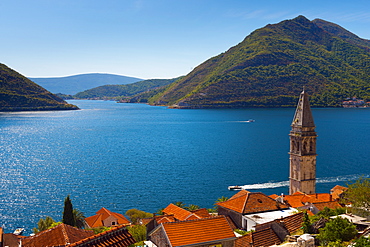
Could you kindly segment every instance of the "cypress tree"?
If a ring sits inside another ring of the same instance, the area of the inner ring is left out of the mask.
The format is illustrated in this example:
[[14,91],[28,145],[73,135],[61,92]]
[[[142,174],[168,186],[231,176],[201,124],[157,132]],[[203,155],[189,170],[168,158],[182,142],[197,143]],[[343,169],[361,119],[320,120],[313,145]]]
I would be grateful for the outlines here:
[[70,199],[70,198],[69,194],[65,199],[64,204],[63,217],[62,222],[69,225],[74,226],[76,225],[74,216],[73,211],[73,207],[72,203]]

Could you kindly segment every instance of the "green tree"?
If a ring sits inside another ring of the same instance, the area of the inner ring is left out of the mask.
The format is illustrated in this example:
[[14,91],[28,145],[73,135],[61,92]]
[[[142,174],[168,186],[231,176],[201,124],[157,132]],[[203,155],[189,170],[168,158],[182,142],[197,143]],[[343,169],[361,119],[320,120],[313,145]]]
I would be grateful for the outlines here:
[[319,230],[319,235],[318,237],[322,245],[327,246],[330,242],[341,241],[348,241],[352,239],[356,236],[357,232],[356,227],[350,222],[346,219],[340,217],[336,217],[336,218],[329,220],[326,224],[324,228]]
[[134,224],[138,224],[140,219],[153,217],[153,214],[149,213],[136,209],[130,209],[126,211],[126,215],[130,218],[130,221]]
[[226,201],[230,198],[223,196],[219,198],[215,201],[215,205],[213,209],[213,210],[209,210],[209,212],[212,211],[212,213],[214,213],[218,211],[218,206],[216,205],[217,203]]
[[163,212],[164,208],[161,208],[157,210],[156,214],[159,215],[163,215],[164,213]]
[[83,229],[85,226],[85,218],[84,213],[77,209],[73,209],[73,214],[75,221],[75,226],[78,228]]
[[72,203],[70,199],[70,197],[69,195],[65,198],[64,205],[63,216],[62,221],[65,225],[66,224],[73,226],[76,226],[76,223],[73,212],[73,207]]
[[334,242],[329,242],[327,245],[327,247],[347,247],[348,245],[348,244],[341,242],[343,241],[338,240]]
[[306,233],[310,233],[310,229],[311,223],[308,215],[306,211],[305,210],[304,215],[302,225],[303,232]]
[[368,238],[366,238],[362,236],[362,237],[359,238],[354,241],[355,246],[354,244],[354,246],[359,247],[370,247],[370,239]]
[[85,230],[90,230],[94,231],[94,234],[98,234],[109,230],[112,228],[110,227],[100,226],[102,227],[90,228],[89,228]]
[[33,228],[33,233],[35,233],[35,234],[39,232],[43,231],[50,228],[54,223],[57,223],[50,217],[48,216],[44,219],[40,219],[37,225],[38,226],[37,228]]
[[191,211],[196,210],[201,208],[197,205],[191,204],[187,206],[186,205],[185,209]]
[[344,196],[343,199],[345,203],[352,203],[352,212],[361,216],[365,216],[369,215],[370,209],[370,178],[366,178],[360,177],[357,181],[353,183],[348,185],[348,190],[344,192]]
[[135,225],[127,227],[128,230],[136,241],[136,242],[145,241],[146,239],[146,226],[142,225]]
[[226,201],[230,198],[223,196],[221,197],[216,200],[216,203],[221,202],[222,202]]
[[176,202],[173,204],[181,208],[185,208],[185,204],[183,202],[179,201],[180,202]]

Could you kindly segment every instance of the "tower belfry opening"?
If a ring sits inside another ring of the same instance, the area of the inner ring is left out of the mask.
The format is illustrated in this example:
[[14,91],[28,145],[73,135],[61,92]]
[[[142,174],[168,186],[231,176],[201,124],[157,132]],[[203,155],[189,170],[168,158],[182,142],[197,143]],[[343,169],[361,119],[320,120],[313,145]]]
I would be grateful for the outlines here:
[[292,128],[289,135],[290,137],[290,174],[289,179],[290,183],[289,190],[289,195],[299,191],[307,194],[311,194],[315,193],[316,183],[316,141],[317,135],[315,131],[315,126],[309,102],[308,96],[304,88],[299,99],[293,120],[291,126]]

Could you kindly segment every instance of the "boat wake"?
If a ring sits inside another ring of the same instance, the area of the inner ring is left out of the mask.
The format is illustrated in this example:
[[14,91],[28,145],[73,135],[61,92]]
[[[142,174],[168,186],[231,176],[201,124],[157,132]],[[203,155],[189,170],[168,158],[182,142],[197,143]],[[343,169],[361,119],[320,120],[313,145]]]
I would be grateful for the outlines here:
[[[327,183],[340,182],[347,181],[349,182],[354,181],[360,178],[361,177],[365,178],[369,178],[370,174],[363,174],[361,175],[349,175],[334,177],[327,177],[319,178],[317,179],[317,183]],[[244,185],[240,186],[241,188],[246,190],[259,189],[268,189],[272,188],[285,187],[289,186],[289,181],[281,181],[279,182],[271,182],[256,184]]]

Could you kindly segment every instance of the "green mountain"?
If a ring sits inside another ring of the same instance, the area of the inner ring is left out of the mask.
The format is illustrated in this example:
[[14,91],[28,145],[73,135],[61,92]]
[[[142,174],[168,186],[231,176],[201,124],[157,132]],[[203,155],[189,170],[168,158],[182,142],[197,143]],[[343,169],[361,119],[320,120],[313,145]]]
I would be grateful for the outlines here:
[[145,80],[137,82],[131,84],[121,85],[109,85],[101,86],[78,93],[74,95],[74,98],[81,99],[98,99],[109,98],[121,100],[123,98],[128,98],[131,96],[151,90],[157,89],[157,88],[168,85],[172,83],[178,79],[176,78],[172,79],[155,79]]
[[90,89],[100,86],[104,85],[108,85],[127,84],[137,82],[143,80],[138,78],[118,75],[111,74],[93,73],[88,74],[83,74],[63,77],[45,78],[28,78],[52,93],[61,93],[66,94],[73,95],[79,92]]
[[41,110],[75,110],[79,107],[69,104],[60,98],[54,95],[25,77],[3,64],[0,64],[0,111],[18,111]]
[[148,101],[153,105],[165,105],[182,108],[233,107],[295,107],[297,98],[305,85],[306,90],[311,96],[311,105],[316,106],[340,106],[343,99],[354,96],[370,100],[370,54],[368,46],[370,41],[358,38],[357,36],[334,24],[320,20],[310,21],[301,15],[291,20],[286,20],[274,25],[270,24],[253,32],[240,43],[227,51],[202,63],[186,76]]

